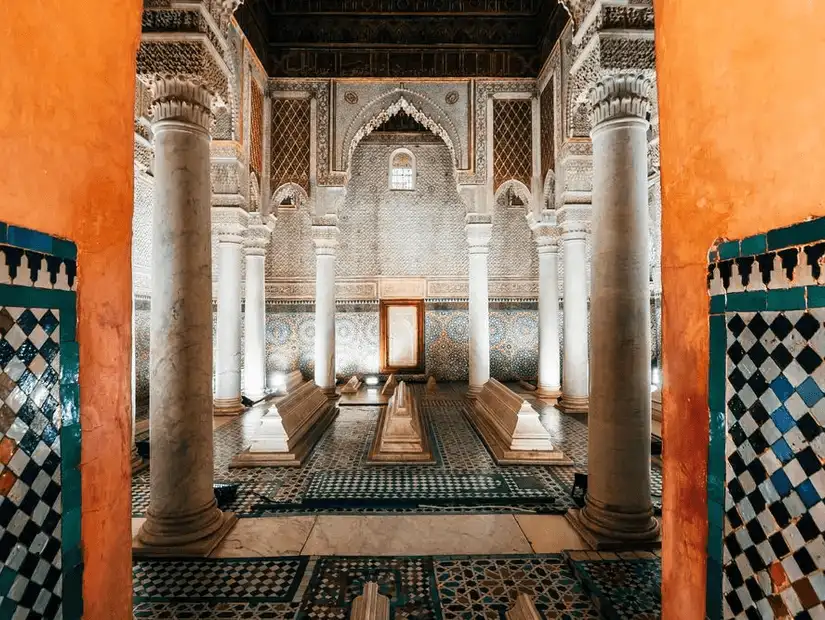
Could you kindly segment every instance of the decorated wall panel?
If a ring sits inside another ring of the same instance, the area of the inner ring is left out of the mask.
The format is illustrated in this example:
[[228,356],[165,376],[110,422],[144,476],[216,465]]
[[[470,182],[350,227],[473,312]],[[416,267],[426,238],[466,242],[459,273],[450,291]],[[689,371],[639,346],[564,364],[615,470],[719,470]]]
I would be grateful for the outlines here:
[[542,92],[540,98],[540,124],[542,176],[546,175],[547,171],[554,170],[555,164],[555,155],[554,132],[555,125],[554,118],[554,86],[552,77],[550,81]]
[[493,152],[494,188],[498,189],[507,180],[516,180],[531,188],[532,166],[532,105],[530,99],[496,99],[494,103],[494,139]]
[[76,339],[76,296],[77,250],[75,244],[37,232],[0,223],[0,410],[0,616],[5,617],[81,619],[82,612],[81,485],[80,460],[81,438],[78,383],[79,349]]
[[709,618],[813,618],[825,616],[825,468],[825,277],[821,261],[825,253],[825,217],[738,241],[724,242],[711,251],[708,278],[710,293],[708,508],[709,523],[707,613]]
[[[496,204],[492,220],[492,232],[488,265],[489,278],[518,278],[538,281],[538,254],[526,217],[528,207],[526,205],[512,206]],[[500,292],[492,294],[506,297],[524,295],[528,290],[523,288],[510,294]]]
[[[534,304],[517,304],[514,309],[492,309],[490,313],[491,337],[491,375],[500,380],[513,380],[536,377],[538,362],[538,314]],[[441,381],[464,381],[468,380],[469,317],[465,302],[457,303],[429,303],[425,312],[425,349],[426,373]],[[314,375],[314,353],[315,317],[312,305],[274,305],[267,308],[266,329],[267,374],[300,369],[306,378]],[[356,374],[377,374],[379,369],[379,318],[377,304],[339,304],[336,314],[336,372],[340,379]]]
[[144,297],[134,299],[134,321],[133,325],[135,346],[134,351],[135,395],[136,419],[148,419],[150,384],[150,300]]
[[315,257],[312,236],[312,222],[310,204],[300,204],[292,208],[279,207],[278,212],[278,218],[271,241],[267,249],[265,272],[267,280],[282,278],[292,279],[310,277],[314,279],[315,271]]
[[260,176],[263,170],[263,132],[264,96],[263,91],[255,80],[251,80],[251,99],[250,124],[251,128],[250,145],[250,168]]
[[359,145],[353,154],[352,173],[345,201],[339,212],[340,247],[338,252],[337,273],[339,277],[372,276],[466,276],[468,261],[464,218],[465,210],[456,189],[450,153],[442,142],[408,145],[416,159],[416,181],[414,191],[393,190],[389,189],[389,163],[391,154],[406,143],[387,144],[368,138]]
[[311,103],[309,99],[276,98],[271,101],[272,108],[271,123],[271,165],[271,192],[286,183],[293,183],[300,186],[309,194],[310,188],[310,145],[311,123]]

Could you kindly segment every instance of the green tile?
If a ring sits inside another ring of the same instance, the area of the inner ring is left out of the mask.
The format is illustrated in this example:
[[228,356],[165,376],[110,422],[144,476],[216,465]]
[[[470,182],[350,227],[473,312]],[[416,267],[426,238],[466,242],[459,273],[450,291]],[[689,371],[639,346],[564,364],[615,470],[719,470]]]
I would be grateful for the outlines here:
[[81,477],[79,469],[75,467],[69,468],[63,467],[61,471],[62,481],[62,498],[64,510],[75,509],[80,509],[81,505]]
[[714,262],[719,259],[718,258],[718,251],[716,250],[710,250],[708,253],[708,262]]
[[723,587],[722,568],[721,563],[712,560],[708,560],[707,571],[706,606],[706,615],[709,620],[722,620],[723,616]]
[[[17,611],[17,603],[9,598],[7,597],[2,597],[0,600],[0,618],[9,619],[13,617]],[[64,616],[65,619],[65,613]]]
[[718,254],[720,259],[723,260],[731,259],[740,256],[740,246],[739,241],[729,241],[718,245]]
[[6,223],[0,222],[0,243],[5,243],[7,240],[7,235],[8,227]]
[[766,310],[766,304],[767,296],[765,291],[752,291],[750,292],[744,292],[728,293],[726,301],[726,310],[729,312],[748,312]]
[[[717,561],[721,563],[723,558],[723,550],[722,546],[723,532],[723,524],[724,514],[719,504],[711,502],[714,507],[714,516],[712,520],[709,512],[708,544],[707,545],[708,559]],[[721,516],[717,517],[715,513],[717,505],[719,508],[719,513]]]
[[807,308],[816,308],[825,307],[825,286],[809,286],[807,289]]
[[710,317],[709,374],[708,378],[709,386],[709,411],[724,412],[726,404],[725,397],[726,362],[727,337],[725,315],[715,315]]
[[5,567],[0,567],[0,597],[1,597],[7,594],[17,575],[17,572],[7,566]]
[[66,303],[60,306],[61,314],[60,320],[61,322],[61,331],[60,336],[61,342],[72,342],[76,341],[77,318],[76,315],[76,293],[70,292],[71,298],[70,303]]
[[63,239],[55,238],[52,244],[52,251],[53,255],[73,260],[77,260],[77,248],[74,243]]
[[60,380],[62,385],[73,384],[77,383],[79,379],[79,345],[75,342],[62,342],[60,346],[61,374]]
[[724,467],[721,476],[716,474],[709,472],[708,477],[708,501],[714,501],[718,503],[724,503],[725,484]]
[[62,416],[63,424],[68,425],[72,425],[79,424],[80,419],[79,408],[79,386],[76,382],[75,384],[61,384],[60,390],[61,400]]
[[748,237],[742,240],[740,245],[741,249],[741,256],[750,256],[765,253],[767,250],[767,238],[765,234]]
[[82,585],[82,573],[83,567],[82,563],[72,570],[64,570],[63,581],[63,620],[81,620],[83,616]]
[[767,291],[767,309],[781,311],[806,309],[805,287],[794,287],[796,288],[772,290]]
[[64,569],[69,570],[78,565],[82,562],[82,554],[80,550],[81,530],[81,509],[79,507],[64,510],[62,520],[62,538]]
[[9,226],[7,230],[7,235],[8,243],[17,247],[28,249],[47,254],[51,254],[53,247],[53,238],[46,234],[30,229],[13,226]]
[[68,470],[78,467],[80,463],[82,430],[79,423],[65,424],[61,431],[61,441],[62,463],[64,470]]
[[792,226],[771,231],[767,233],[768,250],[776,250],[788,247],[810,243],[825,239],[825,218],[819,218],[812,220],[798,223]]
[[725,304],[726,302],[725,295],[715,295],[710,298],[710,314],[723,314],[725,311]]

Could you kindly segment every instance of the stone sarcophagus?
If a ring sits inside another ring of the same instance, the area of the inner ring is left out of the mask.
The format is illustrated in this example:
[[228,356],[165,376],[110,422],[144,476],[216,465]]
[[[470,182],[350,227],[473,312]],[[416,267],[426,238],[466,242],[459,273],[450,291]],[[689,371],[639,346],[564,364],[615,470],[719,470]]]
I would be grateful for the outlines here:
[[573,461],[553,447],[549,433],[541,423],[538,413],[531,405],[513,391],[494,379],[491,379],[485,383],[468,416],[471,422],[485,443],[498,464],[545,464],[572,465]]
[[331,400],[312,382],[306,381],[296,388],[287,396],[276,404],[271,406],[261,419],[260,426],[254,434],[250,447],[236,456],[229,467],[299,466],[304,462],[314,445],[318,441],[337,414],[336,402]]
[[385,463],[389,462],[408,463],[435,463],[430,444],[428,430],[412,393],[403,381],[398,384],[387,406],[382,411],[369,457],[369,461]]
[[358,375],[353,375],[347,383],[341,388],[340,392],[343,394],[353,394],[357,393],[361,385],[361,382],[357,376]]

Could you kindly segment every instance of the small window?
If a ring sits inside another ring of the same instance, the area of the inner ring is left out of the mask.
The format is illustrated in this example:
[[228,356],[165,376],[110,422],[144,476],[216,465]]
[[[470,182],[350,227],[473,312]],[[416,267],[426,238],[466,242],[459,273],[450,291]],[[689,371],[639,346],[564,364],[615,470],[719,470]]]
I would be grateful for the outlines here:
[[391,190],[405,190],[410,191],[415,189],[415,159],[411,152],[405,149],[400,149],[392,153],[390,160],[390,167],[389,184]]

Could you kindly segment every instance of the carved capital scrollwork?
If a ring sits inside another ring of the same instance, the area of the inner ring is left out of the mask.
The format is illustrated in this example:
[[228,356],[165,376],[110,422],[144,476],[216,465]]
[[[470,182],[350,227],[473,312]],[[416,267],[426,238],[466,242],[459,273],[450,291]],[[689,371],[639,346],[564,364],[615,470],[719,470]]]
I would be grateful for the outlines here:
[[470,253],[487,253],[489,250],[489,244],[492,234],[492,216],[488,214],[470,213],[465,216],[465,230]]
[[172,77],[154,79],[151,88],[152,99],[151,110],[153,123],[171,120],[190,123],[209,130],[212,117],[211,110],[212,94],[202,85],[189,80]]
[[264,216],[257,212],[249,214],[248,223],[244,237],[244,250],[247,255],[252,255],[265,256],[267,247],[270,241],[271,234],[274,229],[276,218],[270,215]]
[[591,122],[594,129],[599,123],[619,118],[637,117],[646,120],[650,107],[649,99],[652,83],[648,77],[638,74],[622,74],[603,78],[590,90],[588,96],[591,106]]
[[336,215],[325,215],[323,216],[314,216],[312,219],[312,236],[315,247],[316,255],[334,255],[338,246],[338,241],[339,229],[337,225],[338,219]]

